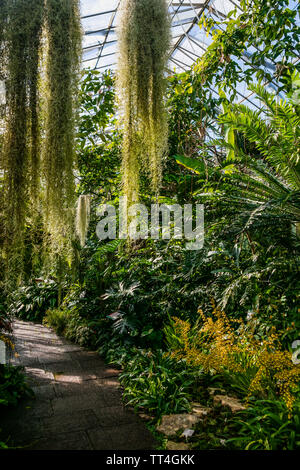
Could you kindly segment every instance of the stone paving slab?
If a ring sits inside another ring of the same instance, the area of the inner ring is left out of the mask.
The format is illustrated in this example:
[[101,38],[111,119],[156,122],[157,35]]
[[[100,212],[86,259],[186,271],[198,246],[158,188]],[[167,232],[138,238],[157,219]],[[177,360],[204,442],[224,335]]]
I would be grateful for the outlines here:
[[93,450],[92,445],[86,432],[82,431],[66,433],[56,434],[56,437],[43,438],[39,440],[35,443],[31,445],[30,449],[33,450]]
[[107,405],[101,393],[86,392],[88,393],[77,395],[64,396],[60,398],[56,398],[52,400],[52,406],[55,413],[64,412],[65,409],[72,409],[73,411],[82,410],[86,410],[90,409],[92,404],[93,408],[97,409],[100,415],[103,413],[103,408],[107,409]]
[[140,420],[138,416],[127,410],[122,406],[116,406],[106,407],[103,409],[95,409],[95,413],[100,423],[102,428],[108,428],[115,427],[126,424],[131,424],[135,423],[138,425]]
[[108,406],[113,406],[117,403],[121,402],[122,393],[119,384],[118,378],[116,377],[111,377],[109,378],[101,379],[97,379],[97,383],[99,387],[102,391],[104,400]]
[[[153,438],[142,423],[137,424],[134,423],[130,424],[126,424],[121,426],[110,428],[99,427],[86,431],[92,444],[94,449],[111,450],[148,450],[153,448]],[[138,434],[139,439],[136,438]]]
[[70,396],[77,396],[86,395],[90,393],[95,393],[99,396],[103,396],[103,388],[97,383],[97,379],[92,381],[84,381],[76,383],[76,382],[71,383],[61,382],[55,382],[54,387],[55,393],[57,398],[66,398]]
[[11,360],[12,365],[23,365],[26,378],[35,395],[34,399],[23,400],[16,408],[7,410],[0,416],[1,439],[8,440],[9,445],[21,446],[25,449],[44,450],[152,450],[157,444],[141,419],[122,404],[120,385],[118,379],[119,371],[106,365],[96,352],[85,350],[59,337],[51,330],[42,325],[19,321],[14,322],[15,353]]
[[85,410],[76,410],[66,408],[65,411],[60,411],[56,413],[51,417],[42,419],[43,433],[45,437],[51,436],[56,436],[58,432],[66,433],[70,432],[81,431],[92,428],[98,425],[98,420],[93,410],[89,409]]

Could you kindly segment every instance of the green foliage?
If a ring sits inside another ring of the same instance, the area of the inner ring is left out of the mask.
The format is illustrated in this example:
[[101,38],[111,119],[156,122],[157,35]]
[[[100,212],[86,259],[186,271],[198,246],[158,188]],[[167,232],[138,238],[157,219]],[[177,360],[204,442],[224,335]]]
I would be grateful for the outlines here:
[[103,292],[101,299],[101,315],[111,315],[110,320],[112,331],[125,339],[140,343],[141,345],[146,343],[159,346],[162,338],[161,323],[165,321],[167,315],[176,312],[181,315],[182,309],[193,315],[198,306],[200,290],[199,281],[201,267],[198,268],[197,263],[201,258],[199,253],[186,252],[180,245],[163,247],[163,243],[156,246],[152,242],[147,242],[132,254],[125,251],[120,248],[119,252],[103,254],[102,248],[100,247],[101,256],[95,255],[95,264],[89,266],[86,275],[86,280],[95,279],[96,273],[99,279],[98,291]]
[[47,310],[43,320],[44,324],[51,327],[56,331],[58,335],[62,335],[71,341],[85,347],[95,347],[95,332],[92,327],[93,323],[82,318],[76,309],[68,310],[64,308],[54,309]]
[[96,322],[85,320],[84,321],[77,310],[70,312],[67,316],[67,323],[66,328],[64,334],[66,338],[82,346],[88,346],[94,348],[96,339],[95,334],[95,325],[100,321]]
[[[289,0],[272,0],[267,2],[259,0],[243,0],[239,3],[242,13],[236,8],[231,11],[225,21],[219,22],[203,14],[199,25],[208,35],[211,33],[213,41],[204,54],[194,66],[200,82],[206,87],[216,84],[224,86],[230,93],[232,101],[237,95],[237,83],[245,81],[247,83],[253,82],[254,76],[267,82],[280,80],[279,88],[285,88],[287,83],[291,86],[289,77],[299,50],[299,25],[298,21],[299,5],[293,10],[289,8]],[[244,59],[247,65],[242,68],[240,60]]]
[[297,450],[299,446],[300,429],[299,426],[299,402],[292,418],[289,418],[283,403],[277,400],[258,400],[245,411],[241,411],[234,414],[228,409],[216,405],[211,412],[195,425],[195,434],[189,439],[190,448],[194,450]]
[[[32,390],[28,386],[25,381],[25,378],[22,372],[24,370],[20,367],[15,367],[13,366],[0,364],[0,416],[4,408],[9,408],[17,405],[21,399],[28,397],[32,398],[33,394]],[[8,449],[9,447],[8,442],[3,442],[0,437],[0,449]],[[0,429],[0,433],[2,433],[2,429]],[[0,419],[0,426],[1,424],[1,417]]]
[[0,296],[0,332],[10,332],[11,330],[11,319],[7,312],[6,303],[4,297]]
[[165,414],[186,412],[190,410],[191,386],[195,379],[195,375],[179,362],[173,361],[165,355],[162,351],[158,350],[154,352],[140,350],[125,364],[125,369],[120,376],[121,383],[124,388],[123,396],[127,404],[132,406],[136,409],[143,408],[156,418],[159,418]]
[[85,196],[90,196],[91,206],[90,232],[95,234],[95,227],[98,220],[95,213],[95,208],[101,203],[113,200],[117,197],[120,189],[121,137],[116,125],[115,106],[115,80],[110,70],[102,74],[94,69],[85,73],[82,78],[80,92],[80,117],[76,139],[76,145],[78,164],[78,168],[80,175],[76,193]]
[[67,324],[67,317],[66,313],[63,309],[57,308],[53,308],[46,311],[44,316],[43,319],[43,324],[54,329],[58,335],[63,335]]
[[[171,136],[172,148],[185,148],[188,155],[177,157],[183,159],[206,153],[205,159],[192,159],[199,167],[200,176],[190,176],[190,171],[178,169],[170,158],[164,176],[164,191],[172,198],[175,191],[181,201],[197,201],[199,192],[207,194],[206,217],[206,245],[200,253],[187,253],[180,244],[148,243],[137,244],[132,257],[118,241],[97,245],[92,234],[82,254],[81,279],[85,284],[85,296],[94,306],[94,297],[106,294],[94,308],[102,318],[114,312],[120,312],[116,321],[110,318],[106,324],[107,334],[111,331],[114,336],[133,342],[149,340],[149,344],[160,344],[159,326],[168,314],[194,318],[198,305],[208,306],[212,296],[227,305],[228,310],[244,317],[258,309],[257,321],[262,334],[267,334],[270,327],[269,316],[279,329],[285,330],[296,319],[295,326],[286,336],[287,345],[294,339],[297,331],[297,305],[294,287],[297,277],[295,254],[290,245],[282,246],[284,234],[278,239],[272,225],[269,230],[264,223],[264,236],[259,232],[247,233],[236,243],[237,229],[235,224],[238,206],[228,202],[225,198],[233,192],[231,181],[232,165],[225,161],[220,169],[211,164],[209,151],[196,144],[189,144],[188,127],[193,128],[195,136],[203,100],[197,83],[193,81],[193,90],[190,94],[192,76],[186,73],[187,77],[175,76],[169,79],[169,101],[172,127]],[[105,105],[106,92],[101,94],[101,103],[111,112],[110,100],[113,84],[108,78],[93,76],[91,86],[86,78],[84,85],[92,95],[87,98],[87,108],[98,86],[107,91],[109,98]],[[132,296],[127,296],[126,291],[139,282]],[[107,122],[99,104],[100,122]],[[212,116],[214,111],[207,101],[207,115]],[[208,198],[215,185],[219,191]],[[176,127],[177,122],[182,123],[182,134]],[[224,203],[220,195],[220,188],[224,193]],[[98,131],[95,123],[93,128],[96,136]],[[87,174],[84,170],[82,174],[83,182]],[[98,187],[90,185],[89,189],[94,190]],[[141,337],[148,330],[151,334]],[[195,190],[195,195],[191,194],[190,189]],[[98,179],[95,171],[92,177]],[[284,279],[280,270],[285,272]],[[114,141],[114,135],[108,133]],[[223,161],[219,155],[217,161]]]
[[38,282],[32,281],[29,285],[18,288],[11,296],[8,301],[8,310],[11,315],[25,320],[34,321],[42,321],[43,318],[47,309],[56,307],[58,300],[58,285],[53,281]]
[[293,450],[299,448],[300,444],[300,405],[299,400],[295,406],[295,411],[292,417],[290,418],[282,402],[277,400],[259,400],[244,412],[239,412],[237,417],[233,420],[235,427],[237,437],[229,438],[227,442],[229,447],[232,445],[237,448],[248,450]]
[[215,406],[212,411],[201,419],[194,427],[195,431],[194,435],[189,440],[189,447],[194,450],[225,450],[242,449],[237,446],[236,447],[230,446],[226,441],[238,433],[238,427],[236,427],[233,421],[233,415],[230,409],[219,406]]
[[[215,278],[213,295],[221,304],[223,308],[236,309],[240,312],[247,306],[250,313],[259,310],[262,324],[268,324],[266,312],[275,319],[285,315],[288,307],[293,312],[297,306],[299,251],[299,241],[295,236],[298,230],[299,218],[299,147],[297,143],[299,139],[299,116],[293,103],[282,100],[278,100],[261,86],[251,87],[264,106],[261,111],[254,111],[243,105],[234,105],[226,104],[226,113],[219,117],[219,122],[234,133],[234,139],[230,144],[225,135],[200,146],[200,157],[174,156],[180,165],[195,172],[193,196],[197,202],[206,202],[206,232],[210,239],[210,262],[214,267],[211,272]],[[230,162],[228,158],[228,151],[232,151]]]
[[[253,111],[243,105],[232,105],[228,107],[228,111],[220,118],[220,122],[235,131],[239,131],[246,140],[254,144],[261,156],[272,169],[278,173],[293,190],[299,190],[300,186],[299,165],[300,161],[299,148],[298,144],[300,136],[299,129],[299,124],[300,118],[295,107],[294,103],[278,98],[269,92],[261,85],[251,86],[250,88],[260,102],[264,105],[260,111]],[[242,150],[239,146],[235,147],[233,142],[232,146],[236,153],[235,158],[243,158]],[[279,191],[279,183],[277,183],[277,187],[273,187],[274,182],[269,180],[270,191]]]
[[[124,14],[119,31],[121,54],[116,83],[121,125],[117,127],[115,77],[110,72],[84,71],[79,96],[80,110],[76,138],[79,200],[77,226],[82,246],[74,242],[78,273],[67,277],[64,255],[70,260],[74,213],[74,112],[77,96],[76,81],[78,69],[79,27],[77,0],[48,0],[40,2],[13,0],[10,23],[6,23],[9,1],[0,0],[0,79],[7,74],[9,109],[6,140],[0,137],[0,202],[2,207],[7,194],[3,192],[5,185],[20,182],[20,189],[13,202],[19,201],[10,223],[19,215],[21,235],[14,234],[21,242],[14,254],[16,260],[21,252],[29,273],[33,265],[30,259],[38,254],[43,238],[56,243],[56,281],[49,284],[31,282],[14,293],[9,304],[9,313],[22,318],[41,321],[80,345],[97,349],[108,361],[124,368],[121,377],[125,401],[138,410],[145,409],[158,420],[163,414],[189,412],[192,399],[214,408],[196,427],[190,442],[194,449],[292,449],[299,446],[298,400],[291,419],[273,390],[267,389],[269,401],[252,400],[247,411],[233,416],[228,410],[214,405],[206,387],[211,385],[224,387],[227,393],[245,398],[255,371],[210,376],[188,366],[187,361],[171,359],[166,353],[182,346],[169,324],[169,318],[175,316],[194,323],[199,305],[207,309],[213,296],[232,319],[243,317],[247,331],[258,341],[267,340],[275,325],[287,350],[299,334],[299,241],[297,237],[299,217],[299,108],[294,99],[298,77],[291,64],[297,45],[296,11],[287,9],[287,0],[241,1],[242,15],[228,15],[225,33],[213,27],[209,17],[201,21],[202,27],[213,34],[213,43],[191,71],[164,77],[169,41],[169,25],[166,3],[161,0],[124,0]],[[205,247],[199,252],[188,252],[181,241],[137,241],[130,249],[120,240],[99,243],[95,234],[97,204],[110,201],[117,206],[120,193],[122,149],[123,153],[123,185],[130,202],[139,198],[147,203],[160,187],[163,200],[169,203],[205,202]],[[231,103],[236,97],[236,84],[244,79],[265,106],[260,112]],[[253,77],[280,81],[279,86],[292,101],[278,100],[261,86],[252,87]],[[41,77],[37,67],[41,20],[43,14],[44,29],[42,62],[48,66]],[[7,301],[0,299],[0,328],[8,330]],[[249,67],[240,68],[240,60],[249,46],[253,52],[247,59]],[[217,96],[211,90],[216,85],[223,86],[230,99],[222,92]],[[5,155],[18,155],[20,172],[16,172],[16,160],[6,160]],[[277,61],[273,75],[264,63]],[[5,242],[6,231],[0,230],[0,246]],[[7,71],[4,66],[3,51],[9,59]],[[8,259],[2,249],[1,267]],[[20,36],[21,22],[29,26]],[[9,47],[4,52],[3,33]],[[161,176],[161,157],[166,170]],[[89,200],[91,204],[90,215],[85,203]],[[43,198],[39,214],[40,191]],[[31,175],[25,182],[23,174]]]
[[5,406],[16,406],[20,399],[26,396],[32,396],[32,393],[25,381],[25,377],[21,372],[23,368],[0,364],[0,407]]
[[58,309],[50,305],[48,309],[44,308],[43,317],[43,323],[48,326],[53,328],[59,335],[63,335],[68,339],[82,346],[87,347],[95,348],[99,334],[101,334],[103,327],[103,318],[100,317],[99,304],[98,298],[94,298],[85,291],[84,291],[77,285],[73,285],[73,288],[68,291]]

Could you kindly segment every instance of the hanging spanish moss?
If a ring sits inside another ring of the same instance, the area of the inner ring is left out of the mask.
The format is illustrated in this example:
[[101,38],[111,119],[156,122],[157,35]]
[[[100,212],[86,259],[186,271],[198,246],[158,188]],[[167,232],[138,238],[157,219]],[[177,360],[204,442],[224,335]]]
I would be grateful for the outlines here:
[[41,121],[39,117],[39,108],[40,110],[38,83],[39,79],[39,63],[44,13],[44,0],[29,0],[27,3],[27,14],[32,19],[28,23],[27,29],[28,43],[27,71],[28,83],[29,129],[30,171],[30,196],[33,204],[33,208],[37,210],[40,182],[40,171],[41,167],[40,148],[40,129]]
[[[81,52],[81,35],[79,11],[79,0],[0,0],[0,79],[5,85],[6,93],[5,116],[3,131],[0,142],[0,168],[3,180],[0,187],[1,197],[5,194],[3,211],[0,215],[3,228],[1,254],[6,266],[6,276],[12,286],[22,277],[25,252],[24,241],[28,234],[32,234],[32,252],[36,253],[33,238],[37,238],[34,230],[27,228],[38,226],[38,238],[40,238],[40,219],[43,215],[45,238],[51,241],[51,251],[61,255],[64,248],[71,245],[74,223],[75,190],[74,177],[74,110],[76,102],[76,88]],[[42,52],[46,45],[46,72],[42,74],[40,69]],[[44,105],[41,112],[41,101]],[[42,82],[47,84],[40,87]]]
[[4,78],[4,68],[5,58],[4,60],[5,54],[5,47],[4,42],[5,38],[5,34],[7,19],[7,0],[0,0],[0,80],[2,81]]
[[88,230],[90,214],[90,195],[80,195],[77,203],[76,222],[76,233],[80,242],[82,248],[85,244],[86,239]]
[[[5,40],[7,20],[7,0],[0,0],[0,171],[3,170],[2,156],[3,138],[3,129],[4,125],[3,121],[5,114],[5,100],[6,102],[5,93],[5,54]],[[0,207],[3,208],[3,204]]]
[[165,83],[164,76],[170,44],[170,21],[168,15],[167,1],[163,0],[123,0],[122,7],[122,15],[118,33],[119,37],[119,57],[117,79],[117,93],[123,128],[123,180],[124,192],[128,199],[128,205],[138,200],[140,175],[142,167],[146,168],[151,178],[153,191],[157,196],[161,181],[161,166],[162,158],[167,149],[168,133],[167,115],[164,103]]
[[[26,177],[28,169],[28,161],[27,128],[28,124],[27,101],[27,55],[28,51],[27,30],[24,26],[29,20],[27,9],[27,2],[23,0],[13,0],[7,3],[7,25],[5,37],[5,45],[7,53],[6,86],[6,114],[5,133],[3,146],[4,192],[5,196],[4,217],[4,237],[5,241],[4,248],[6,267],[10,279],[16,279],[22,270],[24,243],[25,217],[28,200],[28,181]],[[19,264],[19,271],[14,270]]]
[[4,43],[6,26],[7,18],[7,10],[6,0],[0,0],[0,274],[0,284],[3,278],[4,265],[3,267],[4,260],[3,257],[3,246],[5,242],[4,233],[4,212],[3,214],[4,205],[3,176],[4,167],[3,156],[3,137],[4,127],[5,105],[5,84],[4,80],[5,76],[4,74],[5,64],[5,48]]
[[74,139],[74,111],[76,102],[78,75],[81,51],[81,34],[79,8],[79,0],[46,0],[46,17],[45,28],[47,44],[46,75],[47,104],[46,109],[46,133],[44,149],[44,163],[43,167],[45,179],[45,224],[46,230],[50,235],[51,242],[54,252],[60,253],[73,232],[73,223],[75,200],[74,166],[75,162]]

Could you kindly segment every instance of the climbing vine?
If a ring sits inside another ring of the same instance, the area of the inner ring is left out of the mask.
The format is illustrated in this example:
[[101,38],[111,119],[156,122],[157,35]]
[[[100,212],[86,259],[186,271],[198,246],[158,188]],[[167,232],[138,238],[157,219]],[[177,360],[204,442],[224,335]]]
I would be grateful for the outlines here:
[[170,44],[170,24],[166,2],[162,0],[123,0],[121,21],[119,28],[119,59],[117,77],[117,90],[123,130],[123,180],[124,192],[128,199],[128,204],[138,200],[139,190],[139,181],[142,165],[151,178],[153,192],[157,195],[161,180],[161,160],[167,149],[168,131],[167,115],[164,103],[165,83],[164,75]]

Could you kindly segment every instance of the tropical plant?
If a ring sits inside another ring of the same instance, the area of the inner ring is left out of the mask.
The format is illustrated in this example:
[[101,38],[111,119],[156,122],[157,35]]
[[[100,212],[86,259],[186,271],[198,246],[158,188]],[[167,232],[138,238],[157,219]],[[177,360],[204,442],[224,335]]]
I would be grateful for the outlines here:
[[80,195],[77,203],[76,222],[76,234],[79,239],[81,246],[84,246],[86,239],[89,224],[90,212],[90,196],[84,195]]
[[[290,0],[272,0],[266,3],[259,0],[240,0],[238,7],[233,5],[225,20],[218,21],[215,16],[211,15],[211,11],[204,12],[200,20],[200,26],[207,35],[211,35],[212,41],[206,51],[193,67],[200,83],[205,89],[215,85],[225,87],[232,100],[239,96],[237,83],[244,82],[251,84],[255,78],[282,90],[291,87],[290,76],[296,66],[299,71],[299,64],[297,60],[297,54],[299,50],[299,26],[298,22],[299,14],[299,4],[292,8]],[[240,65],[244,62],[246,67]]]
[[[281,219],[281,226],[288,221],[297,226],[300,216],[299,199],[300,181],[299,126],[300,118],[293,104],[282,99],[278,99],[261,85],[249,86],[264,105],[260,110],[255,111],[242,104],[226,106],[227,112],[219,117],[219,122],[232,131],[229,138],[220,138],[209,142],[207,146],[212,152],[210,159],[203,151],[203,158],[195,159],[179,156],[175,157],[178,163],[199,174],[204,174],[206,170],[211,177],[215,174],[227,184],[226,192],[222,192],[222,186],[218,185],[217,195],[225,201],[233,204],[245,223],[240,227],[244,231],[249,230],[255,223],[272,224],[272,216],[277,225]],[[224,148],[230,151],[220,166],[216,166],[213,152],[215,147]]]
[[[234,156],[231,176],[232,186],[237,186],[239,193],[234,195],[231,200],[237,202],[243,211],[249,214],[243,230],[246,230],[261,217],[269,215],[268,220],[272,217],[280,223],[290,220],[295,226],[297,232],[300,219],[300,155],[299,151],[300,133],[299,129],[300,117],[296,111],[294,104],[278,98],[260,85],[250,87],[264,106],[260,111],[253,111],[243,105],[232,105],[229,111],[220,118],[221,123],[240,133],[240,137],[253,144],[259,153],[259,157],[248,152],[235,139],[232,144],[227,142],[226,146],[234,151]],[[248,172],[235,171],[235,164],[238,170],[245,168]]]
[[[285,278],[290,280],[290,286],[297,284],[298,270],[298,241],[296,236],[299,225],[299,117],[298,112],[293,102],[278,99],[260,85],[250,87],[263,105],[259,112],[242,105],[229,104],[223,95],[225,113],[219,117],[220,124],[226,128],[226,135],[200,146],[200,156],[193,158],[180,155],[175,156],[178,163],[198,175],[194,184],[194,197],[207,205],[208,230],[217,233],[223,245],[227,239],[227,260],[231,257],[228,240],[234,240],[234,264],[226,262],[213,271],[219,276],[219,286],[224,276],[224,289],[219,299],[224,309],[231,297],[236,296],[245,300],[248,296],[261,297],[256,288],[273,278],[276,285],[276,277],[285,272]],[[249,263],[243,262],[249,250]],[[251,308],[257,308],[254,302]]]
[[[4,364],[0,364],[0,416],[3,416],[3,411],[9,410],[13,407],[17,406],[20,401],[25,398],[32,398],[34,394],[26,382],[22,367],[16,367]],[[10,444],[8,436],[5,432],[7,430],[0,428],[0,449],[8,449]]]
[[[285,402],[288,410],[291,415],[296,397],[295,393],[300,377],[300,367],[292,362],[292,353],[282,350],[280,339],[273,328],[268,338],[255,338],[255,332],[248,329],[242,320],[232,320],[218,307],[213,303],[213,310],[210,316],[204,314],[200,308],[199,313],[199,319],[192,328],[189,322],[174,318],[173,329],[166,329],[171,358],[180,360],[184,359],[190,366],[203,369],[206,373],[219,374],[224,377],[227,388],[231,387],[249,401],[252,396],[271,397],[276,396],[276,392]],[[233,325],[239,324],[238,328]]]
[[79,95],[80,107],[80,116],[76,138],[77,144],[77,152],[79,176],[79,183],[77,188],[78,194],[83,194],[92,195],[94,204],[112,199],[118,195],[120,180],[121,148],[120,150],[121,140],[120,132],[117,128],[115,96],[115,78],[111,71],[101,73],[95,69],[84,73],[80,85],[80,91]]
[[137,409],[144,409],[151,413],[154,417],[159,418],[165,414],[185,412],[190,410],[191,386],[195,380],[196,374],[186,368],[185,364],[182,364],[167,357],[162,351],[158,350],[154,352],[143,350],[139,350],[126,365],[124,370],[120,376],[121,383],[124,388],[123,396],[127,403]]
[[283,402],[276,399],[274,400],[258,400],[247,409],[233,414],[230,410],[223,407],[217,406],[206,416],[196,424],[194,434],[190,440],[190,446],[192,449],[223,450],[293,450],[298,449],[300,441],[299,412],[299,401],[295,406],[295,412],[290,418]]
[[239,412],[233,421],[235,430],[232,434],[234,437],[229,438],[226,442],[226,446],[238,448],[246,450],[291,450],[298,449],[300,445],[300,424],[299,415],[300,411],[299,404],[299,400],[295,405],[295,411],[292,417],[288,415],[283,403],[277,400],[259,400],[244,412]]
[[56,307],[58,300],[58,284],[54,281],[33,280],[28,285],[18,288],[10,297],[8,301],[8,310],[11,316],[20,318],[31,321],[42,321],[47,309]]
[[7,406],[16,406],[19,401],[22,397],[30,396],[34,395],[26,383],[25,378],[22,372],[21,372],[23,368],[0,364],[0,407]]
[[31,195],[34,200],[37,193],[37,176],[39,172],[38,145],[37,87],[38,54],[42,24],[42,0],[35,2],[30,0],[26,1],[15,0],[1,5],[1,14],[4,26],[1,36],[2,43],[0,47],[4,55],[2,64],[6,87],[6,111],[4,123],[5,130],[1,152],[0,165],[3,172],[3,191],[5,195],[3,216],[4,240],[3,246],[5,265],[8,279],[12,282],[20,281],[23,266],[25,227],[25,219]]

